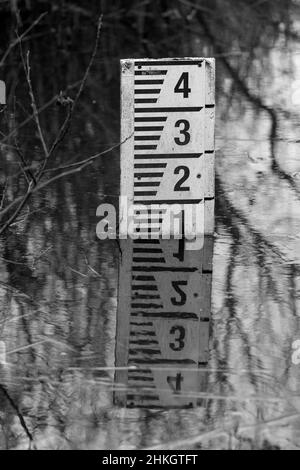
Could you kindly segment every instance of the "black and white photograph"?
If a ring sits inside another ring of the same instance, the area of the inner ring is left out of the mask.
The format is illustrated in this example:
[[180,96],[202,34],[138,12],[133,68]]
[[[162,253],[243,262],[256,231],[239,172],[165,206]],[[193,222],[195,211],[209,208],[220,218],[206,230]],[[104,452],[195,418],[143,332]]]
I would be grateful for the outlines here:
[[300,450],[300,0],[0,0],[0,451],[88,451],[96,465],[119,465],[130,469],[143,465],[201,465],[201,451],[263,451]]

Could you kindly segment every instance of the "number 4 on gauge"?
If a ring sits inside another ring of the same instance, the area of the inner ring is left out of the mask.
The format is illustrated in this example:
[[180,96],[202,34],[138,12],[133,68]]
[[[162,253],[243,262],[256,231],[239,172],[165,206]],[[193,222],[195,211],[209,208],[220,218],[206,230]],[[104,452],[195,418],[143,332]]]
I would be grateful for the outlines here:
[[167,381],[170,387],[174,394],[179,394],[181,391],[181,385],[184,379],[181,373],[178,373],[175,377],[171,376],[169,376],[167,377]]
[[177,93],[183,93],[183,97],[186,98],[188,98],[190,91],[191,93],[191,88],[189,88],[189,73],[187,72],[183,72],[179,80],[174,89],[174,92]]

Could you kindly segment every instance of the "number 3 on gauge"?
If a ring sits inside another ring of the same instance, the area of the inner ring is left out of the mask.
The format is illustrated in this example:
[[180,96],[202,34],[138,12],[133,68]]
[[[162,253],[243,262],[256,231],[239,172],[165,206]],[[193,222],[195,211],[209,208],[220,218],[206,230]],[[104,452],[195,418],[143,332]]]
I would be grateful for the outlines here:
[[186,330],[183,326],[175,325],[170,329],[170,335],[174,335],[174,339],[173,341],[169,343],[169,346],[173,351],[178,352],[182,351],[184,349],[185,345]]
[[182,146],[186,145],[190,142],[191,136],[189,132],[188,132],[190,128],[190,124],[188,120],[184,119],[183,119],[176,121],[175,126],[177,128],[179,128],[179,132],[181,137],[175,137],[174,140],[176,144]]

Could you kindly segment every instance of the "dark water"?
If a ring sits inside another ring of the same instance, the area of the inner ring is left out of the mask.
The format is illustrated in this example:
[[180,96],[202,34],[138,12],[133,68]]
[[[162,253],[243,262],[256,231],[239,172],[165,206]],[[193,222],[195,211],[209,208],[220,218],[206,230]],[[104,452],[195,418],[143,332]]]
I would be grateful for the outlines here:
[[[96,238],[96,209],[99,203],[117,201],[119,187],[119,150],[115,149],[79,174],[64,178],[48,186],[30,200],[18,218],[0,239],[0,448],[18,449],[32,447],[52,449],[182,448],[239,449],[295,449],[300,445],[300,365],[292,364],[293,342],[300,339],[300,162],[299,158],[300,88],[300,44],[295,36],[282,34],[280,24],[277,34],[267,36],[250,49],[235,31],[231,43],[228,38],[223,50],[211,41],[212,29],[193,34],[177,54],[170,48],[169,55],[217,56],[217,86],[216,227],[214,257],[212,325],[208,385],[202,405],[196,409],[163,411],[124,409],[113,406],[118,260],[118,246],[114,241],[102,242]],[[68,137],[57,154],[51,168],[95,154],[118,142],[118,57],[104,53],[106,34]],[[34,83],[40,103],[45,103],[68,84],[76,82],[82,75],[93,42],[83,41],[64,63],[59,50],[59,66],[54,74],[55,47],[48,52],[49,61],[44,62],[45,46],[32,49]],[[1,115],[1,130],[5,136],[30,113],[25,80],[15,54],[1,72],[9,91],[8,106]],[[1,144],[0,184],[2,188],[8,183],[5,204],[24,191],[24,178],[20,170],[15,138],[11,137]],[[28,161],[35,163],[42,156],[34,124],[30,122],[15,133]],[[40,116],[47,138],[53,137],[65,112],[53,104]],[[127,44],[119,54],[137,55],[137,50]],[[296,31],[300,21],[295,10],[289,19]]]

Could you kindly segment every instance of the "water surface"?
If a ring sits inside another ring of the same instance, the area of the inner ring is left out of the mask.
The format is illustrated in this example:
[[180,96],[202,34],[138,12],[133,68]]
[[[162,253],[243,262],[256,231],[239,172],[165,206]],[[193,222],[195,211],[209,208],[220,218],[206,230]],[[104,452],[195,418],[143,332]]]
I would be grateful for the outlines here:
[[[263,36],[255,29],[252,40],[245,24],[244,38],[241,26],[230,26],[221,45],[217,24],[211,18],[204,23],[198,18],[181,24],[185,39],[180,46],[167,20],[157,27],[156,36],[163,44],[151,42],[140,22],[138,30],[145,43],[145,50],[138,50],[128,23],[134,18],[141,21],[141,13],[129,8],[122,16],[113,11],[104,16],[103,40],[68,137],[63,143],[49,169],[90,156],[119,143],[119,56],[217,56],[216,226],[213,268],[212,321],[207,389],[200,407],[188,410],[121,409],[113,404],[118,265],[119,251],[115,241],[102,242],[96,238],[96,207],[103,202],[116,202],[119,194],[119,148],[98,159],[94,165],[48,186],[29,201],[18,218],[0,238],[0,448],[101,449],[172,448],[249,449],[298,449],[300,433],[300,365],[292,364],[293,342],[300,339],[300,161],[298,156],[300,111],[300,49],[298,37],[284,34],[284,18],[276,33],[268,32],[270,16],[262,17]],[[54,17],[48,17],[39,32],[49,36],[38,44],[33,38],[31,53],[33,80],[40,105],[46,103],[62,89],[80,79],[91,50],[93,29],[89,33],[80,27],[78,14],[71,25],[66,17],[71,42],[67,43],[66,30],[52,32]],[[0,71],[8,86],[8,105],[1,115],[1,132],[7,135],[18,126],[15,136],[4,139],[1,147],[0,180],[1,189],[8,182],[7,202],[24,192],[25,184],[15,146],[21,145],[26,158],[34,164],[42,157],[39,139],[33,122],[19,127],[30,111],[27,88],[17,50]],[[40,116],[48,140],[54,136],[66,111],[53,103]],[[300,19],[296,10],[290,13],[291,29],[297,32]],[[73,38],[81,30],[82,42]],[[232,21],[240,17],[232,9]],[[115,36],[125,39],[121,46]],[[167,44],[167,54],[160,51]],[[116,43],[108,45],[110,36]]]

